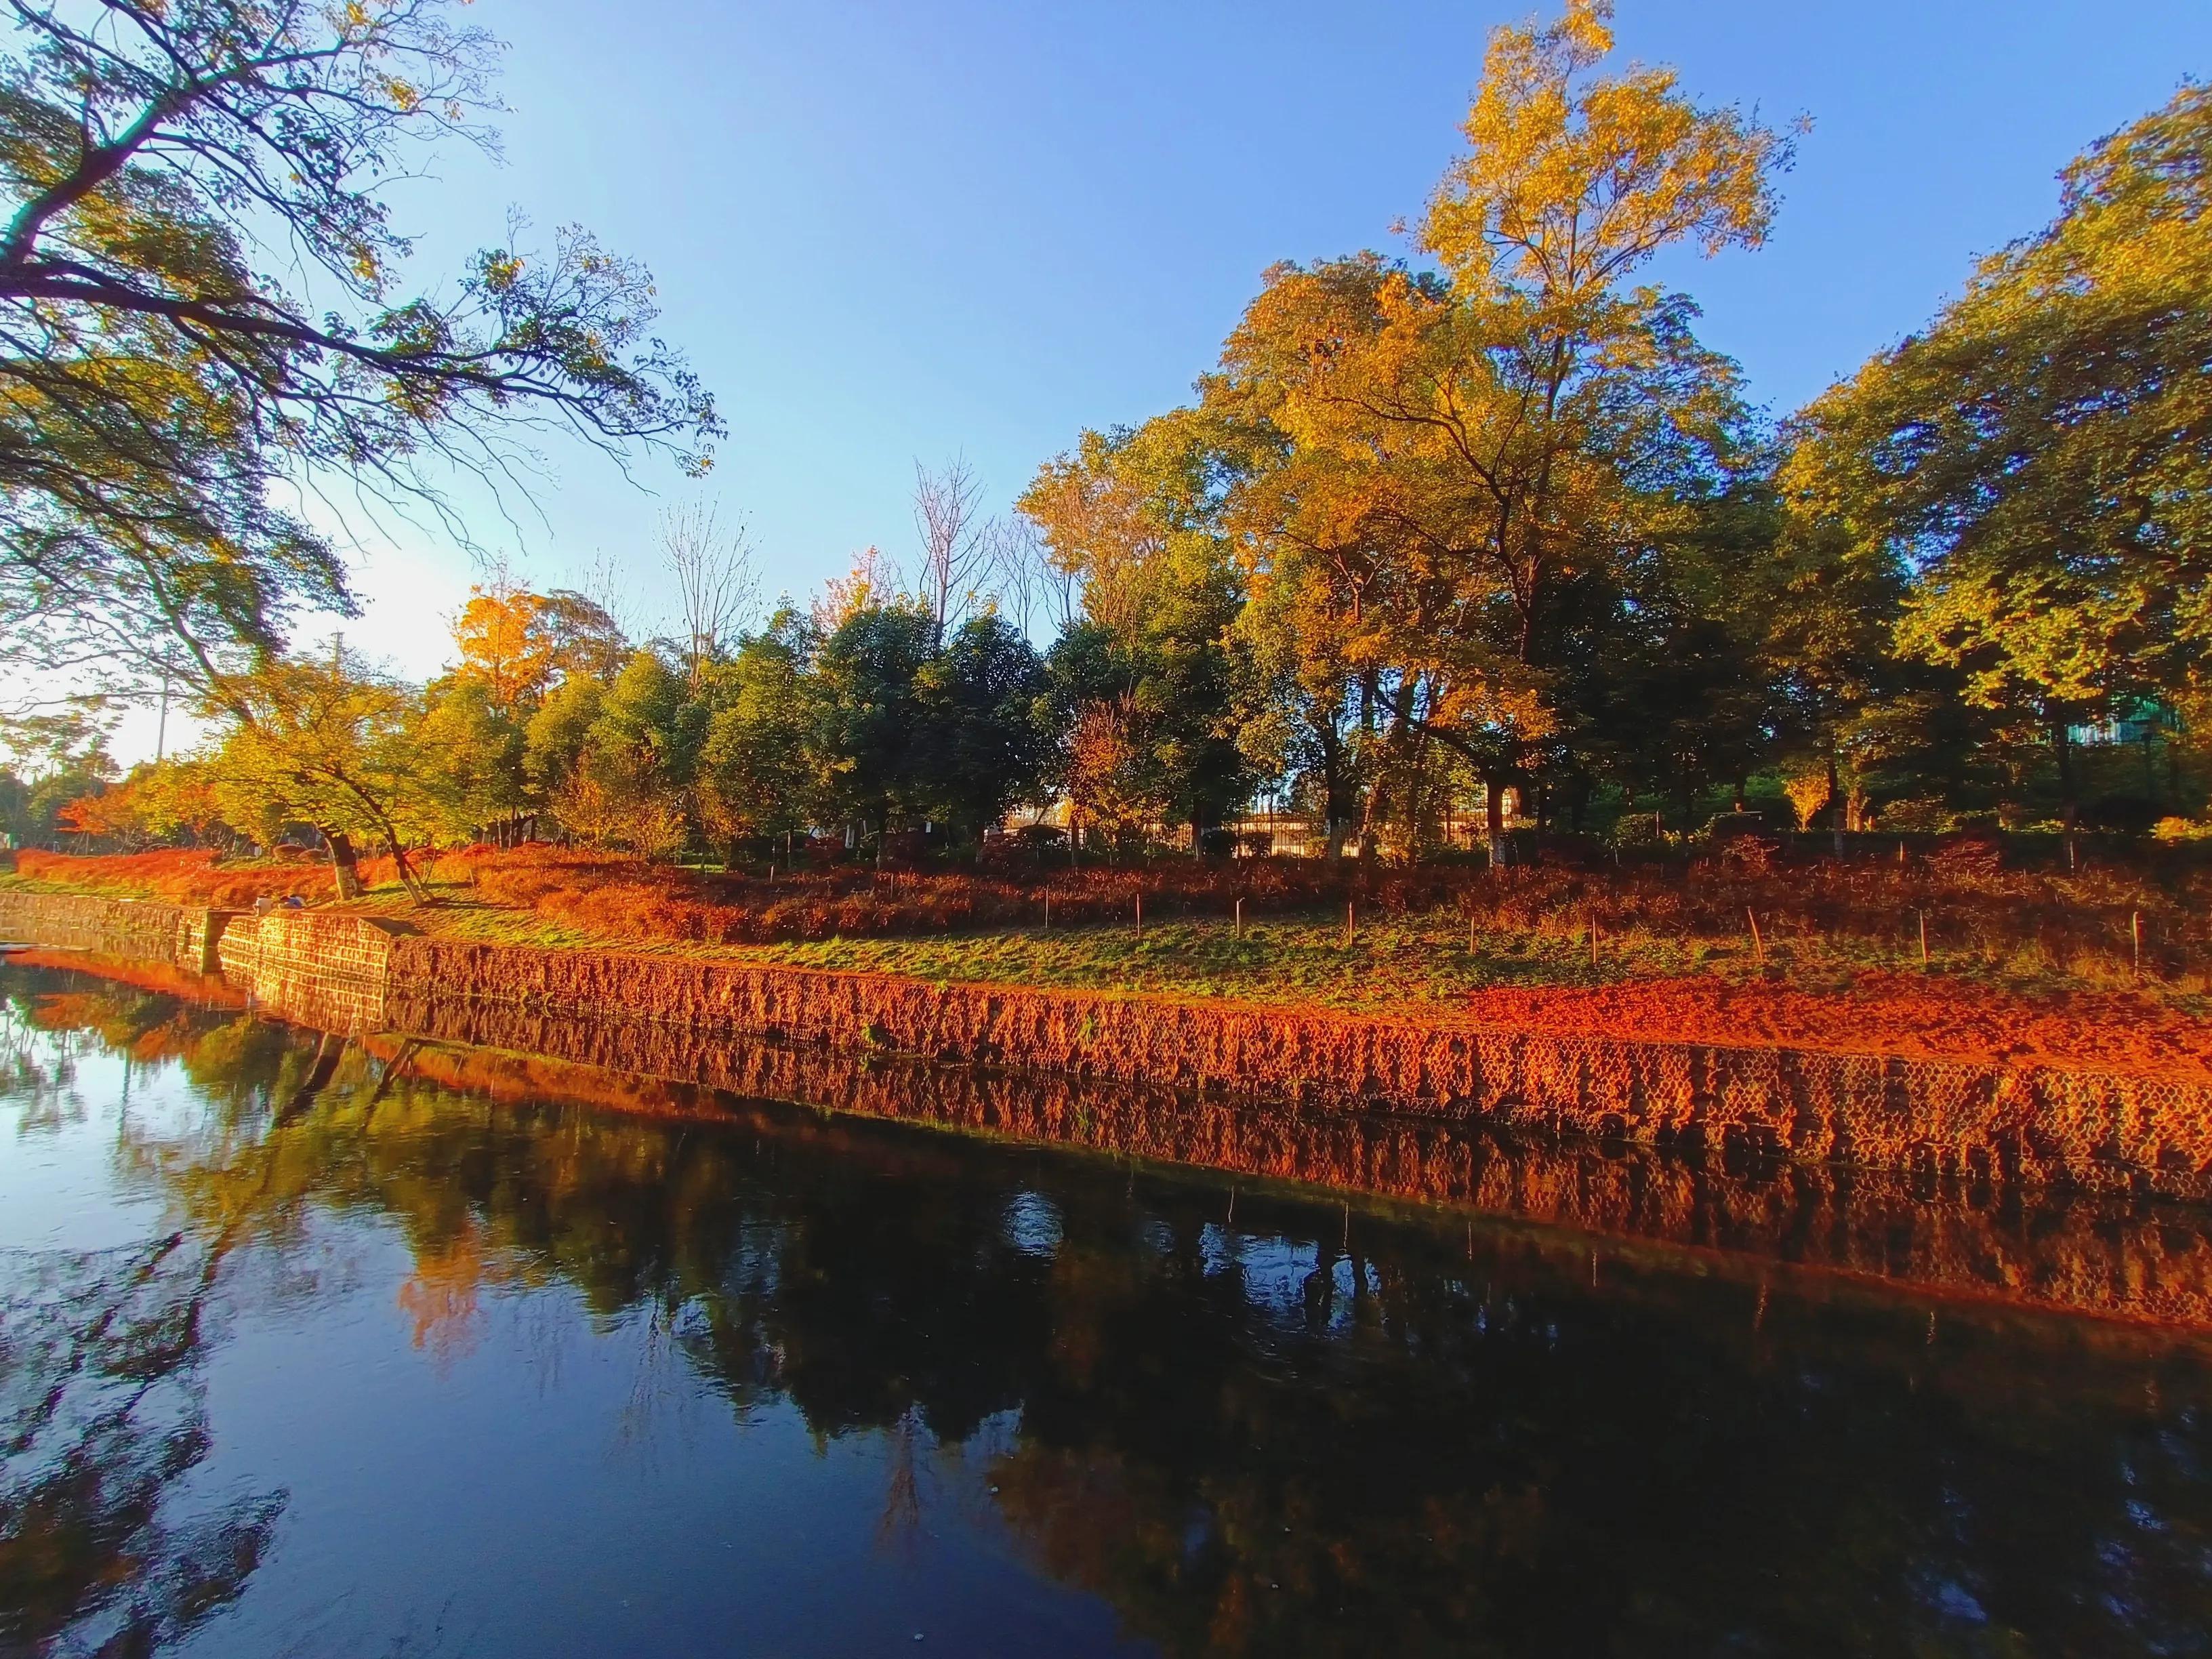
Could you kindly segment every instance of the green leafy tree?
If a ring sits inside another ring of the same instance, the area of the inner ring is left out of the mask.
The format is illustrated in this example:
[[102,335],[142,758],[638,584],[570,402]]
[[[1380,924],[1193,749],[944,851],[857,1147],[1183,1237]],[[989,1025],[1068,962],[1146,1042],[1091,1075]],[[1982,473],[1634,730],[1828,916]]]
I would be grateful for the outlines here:
[[536,252],[513,226],[443,294],[408,294],[400,277],[411,243],[388,213],[386,182],[416,170],[441,142],[483,143],[494,41],[453,22],[441,0],[96,0],[58,5],[26,1],[8,9],[12,36],[0,72],[0,632],[15,664],[139,684],[179,676],[208,693],[280,643],[293,617],[351,607],[343,561],[321,535],[271,503],[273,486],[322,473],[389,501],[428,501],[459,532],[435,481],[454,466],[496,485],[539,433],[559,428],[612,452],[662,448],[701,470],[717,426],[712,402],[678,356],[653,337],[651,278],[571,228]]
[[605,696],[605,684],[593,674],[580,673],[568,676],[548,695],[525,723],[523,763],[526,779],[537,799],[556,801],[574,776],[591,731],[599,720]]
[[2203,686],[2212,628],[2212,89],[2191,84],[2161,109],[2094,145],[2065,171],[2058,218],[1984,262],[1963,294],[1923,331],[1876,357],[1808,408],[1788,477],[1797,508],[1824,532],[1911,572],[1897,635],[1907,653],[1962,673],[1966,694],[1984,708],[2040,721],[2049,738],[2069,821],[2077,789],[2069,728],[2138,697],[2184,700]]
[[822,713],[811,663],[820,641],[810,619],[787,606],[779,611],[762,632],[742,641],[728,663],[709,671],[708,687],[712,707],[700,756],[698,792],[703,829],[723,844],[803,833],[815,823],[823,799],[825,765],[821,745]]
[[495,702],[492,690],[483,681],[448,677],[428,688],[411,738],[421,794],[441,835],[469,838],[489,833],[514,839],[523,819],[540,804],[526,767],[526,737],[523,725]]
[[690,842],[694,826],[690,797],[706,724],[706,709],[691,696],[689,678],[653,649],[640,649],[605,690],[574,768],[556,804],[563,821],[588,836],[624,845],[653,857],[676,854]]
[[231,823],[262,829],[295,820],[313,825],[326,841],[337,897],[347,901],[361,896],[355,837],[371,838],[393,859],[399,880],[416,902],[431,900],[407,855],[410,844],[427,838],[437,819],[422,786],[422,769],[415,740],[419,702],[410,688],[372,669],[343,647],[334,647],[327,659],[271,658],[249,676],[232,678],[211,714],[228,722],[211,761],[219,802]]
[[935,758],[933,802],[933,813],[980,843],[982,832],[1019,801],[1036,797],[1048,771],[1051,753],[1045,672],[1034,647],[1009,621],[992,611],[968,617],[954,632],[943,653],[922,671],[918,690],[930,732],[929,750]]
[[938,803],[942,761],[938,730],[924,705],[920,683],[934,657],[934,617],[912,601],[869,599],[851,611],[824,639],[816,661],[822,751],[827,761],[825,806],[831,817],[883,830],[925,819]]

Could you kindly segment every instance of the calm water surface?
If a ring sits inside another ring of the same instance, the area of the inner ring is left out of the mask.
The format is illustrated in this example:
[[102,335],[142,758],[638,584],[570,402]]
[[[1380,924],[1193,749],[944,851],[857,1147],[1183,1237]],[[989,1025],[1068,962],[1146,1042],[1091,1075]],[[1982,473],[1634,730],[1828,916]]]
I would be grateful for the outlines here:
[[65,972],[0,969],[0,1654],[376,1655],[878,1654],[2191,1654],[2212,1652],[2212,1394],[2202,1339],[1751,1269],[1689,1253],[1420,1209],[724,1098],[714,1119],[624,1115],[320,1042],[313,1034]]

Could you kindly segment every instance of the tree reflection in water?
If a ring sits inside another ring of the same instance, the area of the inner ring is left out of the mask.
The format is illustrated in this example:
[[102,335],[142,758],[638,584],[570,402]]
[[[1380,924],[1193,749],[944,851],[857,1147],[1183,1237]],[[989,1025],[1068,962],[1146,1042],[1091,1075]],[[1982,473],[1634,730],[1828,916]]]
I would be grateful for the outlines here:
[[[2212,1506],[2202,1343],[2046,1315],[1909,1299],[1875,1287],[1720,1271],[1702,1257],[1622,1244],[1447,1212],[1373,1207],[1224,1180],[660,1089],[635,1095],[666,1120],[455,1090],[419,1054],[397,1073],[356,1048],[301,1102],[317,1042],[242,1018],[149,1004],[210,1108],[190,1129],[135,1130],[124,1154],[182,1208],[175,1245],[79,1269],[101,1293],[18,1283],[8,1303],[11,1425],[45,1397],[11,1381],[61,1371],[87,1379],[75,1425],[133,1400],[129,1427],[58,1427],[53,1480],[11,1509],[2,1601],[52,1632],[112,1606],[177,1620],[235,1593],[266,1543],[278,1499],[242,1500],[227,1515],[164,1528],[161,1489],[202,1447],[188,1380],[201,1304],[189,1289],[145,1297],[144,1281],[204,1282],[228,1238],[281,1252],[312,1208],[374,1212],[402,1231],[417,1262],[405,1305],[425,1346],[469,1341],[483,1282],[569,1285],[594,1316],[649,1317],[698,1381],[739,1412],[787,1401],[819,1437],[880,1436],[889,1453],[883,1524],[894,1538],[968,1479],[1038,1570],[1107,1599],[1129,1632],[1174,1654],[2205,1652],[2212,1639]],[[36,1306],[68,1310],[70,1334],[38,1340]],[[84,1012],[25,1000],[33,1018],[68,1024]]]

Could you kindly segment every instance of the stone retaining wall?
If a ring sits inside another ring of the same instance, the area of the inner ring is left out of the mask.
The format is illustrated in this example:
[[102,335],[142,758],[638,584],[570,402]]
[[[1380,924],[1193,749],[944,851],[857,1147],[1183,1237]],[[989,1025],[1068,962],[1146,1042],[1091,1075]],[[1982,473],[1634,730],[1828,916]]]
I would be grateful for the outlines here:
[[0,939],[61,949],[81,950],[127,960],[161,962],[194,972],[210,973],[217,969],[219,943],[234,913],[148,901],[0,890]]
[[280,908],[264,914],[240,915],[222,933],[219,968],[226,978],[278,1013],[329,1031],[353,1034],[380,1030],[386,1024],[386,1001],[393,981],[393,944],[412,930],[405,924],[382,919]]
[[842,1051],[893,1053],[1340,1112],[1376,1109],[1413,1116],[1487,1121],[1666,1147],[1686,1146],[1853,1166],[2194,1198],[2212,1197],[2212,1086],[2079,1069],[1573,1036],[1210,1002],[913,980],[609,952],[472,944],[429,938],[393,921],[306,910],[225,918],[164,906],[0,893],[0,935],[178,962],[214,943],[225,975],[275,1012],[339,1032],[391,1029],[394,998],[492,1005],[574,1021],[647,1021],[708,1038],[743,1036]]
[[594,952],[471,945],[415,936],[393,942],[394,985],[589,1019],[645,1018],[701,1030],[766,1035],[799,1044],[893,1052],[1333,1109],[1495,1121],[1661,1146],[1701,1145],[1782,1152],[1801,1160],[2197,1197],[2212,1194],[2212,1087],[2101,1073],[2014,1065],[1551,1035],[1304,1011],[1024,988],[938,984],[889,977]]

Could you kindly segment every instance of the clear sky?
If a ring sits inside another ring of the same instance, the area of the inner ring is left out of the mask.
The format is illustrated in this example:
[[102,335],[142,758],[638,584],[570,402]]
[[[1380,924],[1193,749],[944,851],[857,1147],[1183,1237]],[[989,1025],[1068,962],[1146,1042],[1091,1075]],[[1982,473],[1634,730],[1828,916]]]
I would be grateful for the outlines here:
[[[1136,421],[1184,398],[1272,261],[1404,246],[1393,234],[1453,156],[1490,27],[1528,14],[1522,4],[1124,0],[1109,7],[993,0],[734,5],[696,0],[477,0],[469,16],[507,40],[503,165],[456,153],[395,198],[401,224],[423,232],[417,280],[453,270],[517,208],[543,230],[579,222],[656,273],[666,337],[683,345],[718,396],[731,433],[708,485],[648,466],[646,495],[590,453],[562,452],[520,535],[489,520],[481,532],[534,586],[568,584],[599,555],[619,561],[637,620],[664,611],[651,538],[656,507],[702,492],[750,521],[769,588],[804,594],[868,544],[908,554],[913,463],[965,453],[999,509],[1084,427]],[[1752,105],[1773,121],[1811,116],[1775,236],[1761,252],[1670,262],[1659,274],[1703,303],[1705,338],[1743,362],[1755,398],[1784,413],[1927,318],[1982,255],[2051,217],[2057,169],[2091,140],[2166,100],[2182,78],[2212,74],[2212,6],[2204,0],[1620,0],[1622,55],[1675,66],[1699,100]],[[349,636],[416,676],[444,660],[447,621],[480,573],[451,548],[404,532],[360,567],[369,612]]]

